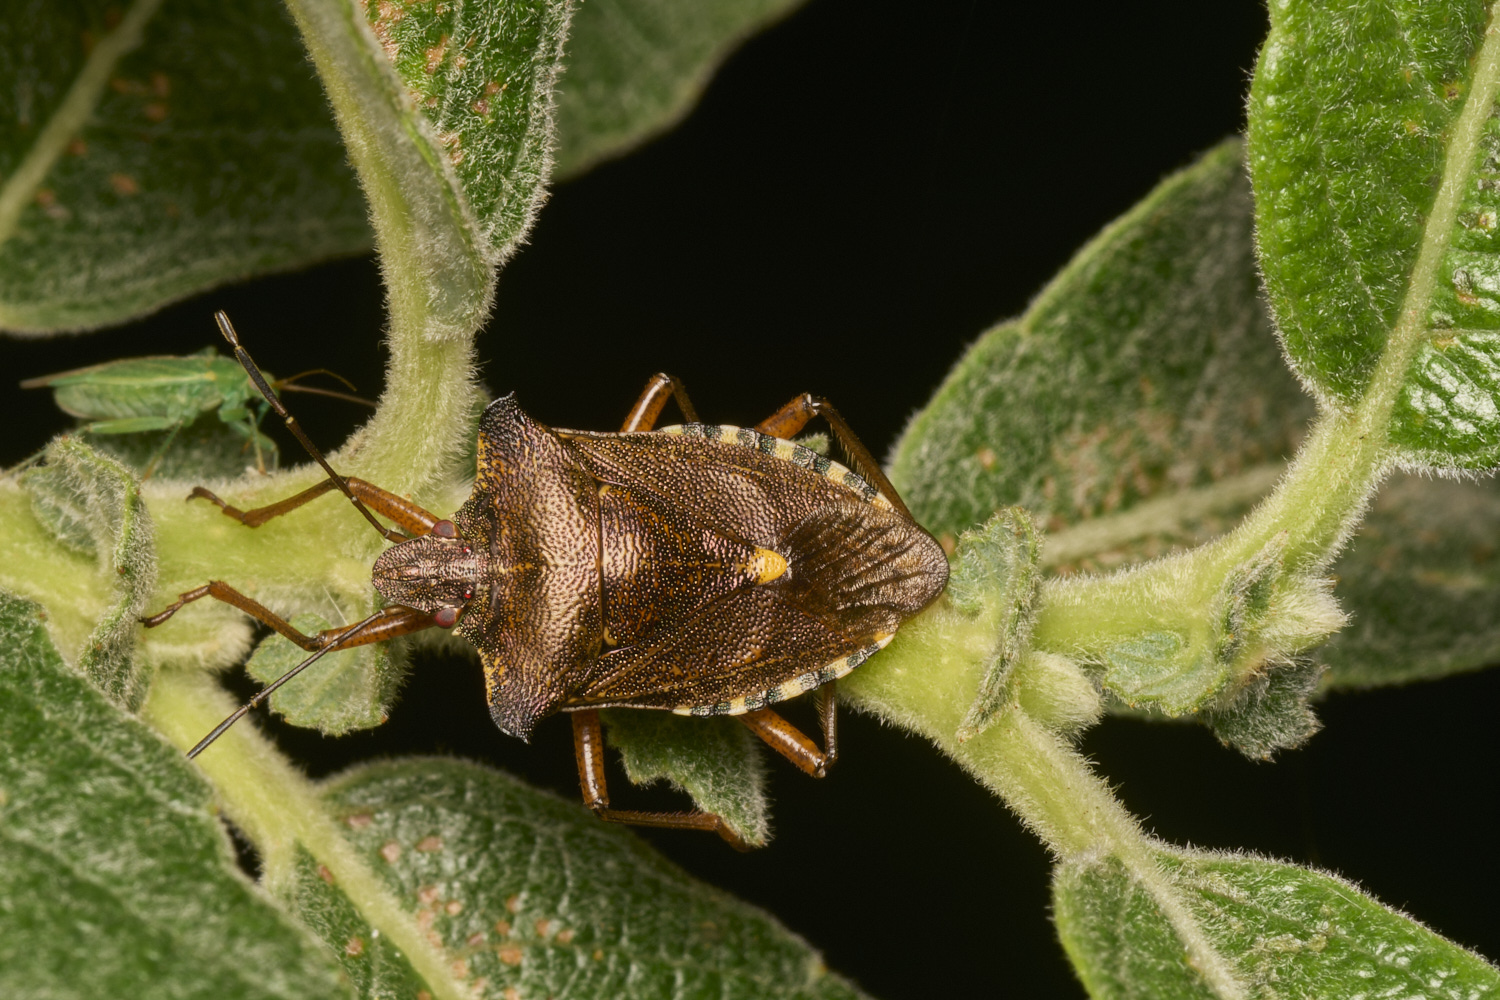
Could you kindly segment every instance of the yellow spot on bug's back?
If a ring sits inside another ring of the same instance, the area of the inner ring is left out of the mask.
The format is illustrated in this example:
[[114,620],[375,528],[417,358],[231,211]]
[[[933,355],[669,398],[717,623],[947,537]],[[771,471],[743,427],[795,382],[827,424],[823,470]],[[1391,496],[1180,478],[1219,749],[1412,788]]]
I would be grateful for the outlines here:
[[756,585],[763,585],[778,579],[786,573],[788,566],[787,560],[779,554],[768,549],[758,548],[747,567],[747,571],[754,575]]
[[437,835],[429,835],[418,842],[415,846],[415,850],[426,853],[441,851],[443,848],[443,842],[441,837]]
[[133,196],[139,192],[139,185],[131,175],[120,173],[114,173],[109,176],[109,183],[116,194],[123,196]]
[[346,943],[344,949],[345,955],[349,957],[357,957],[363,953],[365,948],[365,942],[360,938],[356,936],[350,938]]
[[497,957],[504,963],[508,965],[516,966],[520,965],[523,957],[523,952],[521,948],[513,945],[508,945],[497,948]]
[[379,850],[380,855],[387,863],[394,863],[400,858],[402,851],[400,845],[394,841],[389,841],[383,845]]

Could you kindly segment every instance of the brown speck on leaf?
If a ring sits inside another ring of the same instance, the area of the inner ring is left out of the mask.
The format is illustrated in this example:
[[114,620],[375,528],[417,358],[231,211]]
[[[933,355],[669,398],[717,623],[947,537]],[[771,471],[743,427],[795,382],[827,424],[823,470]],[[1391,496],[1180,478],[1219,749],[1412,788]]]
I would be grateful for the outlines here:
[[538,935],[543,938],[549,937],[553,932],[555,928],[555,922],[548,919],[538,919],[535,923],[535,929]]
[[504,1000],[520,1000],[520,994],[518,989],[512,986],[507,986],[503,994]]
[[976,457],[981,467],[986,471],[992,471],[995,467],[997,463],[997,457],[995,452],[989,447],[983,447],[976,453]]
[[387,863],[394,863],[401,857],[401,847],[396,841],[387,841],[379,850],[380,855]]
[[477,113],[481,115],[488,115],[490,111],[490,107],[488,101],[484,98],[479,98],[473,102],[472,109]]
[[509,935],[512,929],[511,924],[507,921],[502,919],[495,922],[494,929],[501,937],[505,937]]
[[430,906],[435,903],[440,899],[440,890],[435,886],[428,885],[420,888],[417,894],[419,902],[425,906]]
[[463,903],[458,900],[449,900],[446,904],[444,908],[447,914],[451,916],[457,916],[463,909]]
[[153,71],[150,76],[150,85],[152,93],[159,97],[165,98],[170,95],[171,89],[171,83],[169,78],[164,72],[158,71]]
[[556,939],[557,943],[564,945],[570,944],[574,938],[575,932],[571,929],[565,929],[556,934]]
[[87,145],[85,141],[79,138],[75,138],[68,143],[67,151],[70,155],[77,156],[83,156],[87,154]]
[[425,72],[432,75],[444,61],[449,38],[445,35],[440,40],[438,44],[425,50]]
[[318,876],[324,881],[329,884],[333,884],[335,880],[333,873],[325,865],[319,864],[317,870]]
[[345,824],[352,829],[363,829],[371,825],[373,818],[370,813],[360,813],[347,816],[344,820]]
[[472,948],[482,946],[485,942],[485,936],[484,932],[480,931],[472,934],[466,940],[466,945]]
[[604,953],[601,949],[597,949],[591,954],[594,961],[602,961],[604,958]]
[[455,978],[462,980],[470,977],[471,973],[468,963],[465,959],[457,959],[452,962],[450,967]]
[[443,842],[441,837],[436,835],[430,835],[420,840],[415,846],[415,850],[426,853],[441,851],[443,848]]
[[130,94],[140,86],[133,81],[126,78],[115,77],[110,80],[110,85],[113,90],[121,94]]
[[344,949],[346,956],[352,957],[356,957],[362,954],[365,948],[365,942],[359,937],[355,936],[350,938],[346,943]]
[[33,199],[40,207],[47,208],[53,206],[56,202],[56,197],[53,190],[44,188],[39,188],[34,192]]
[[419,990],[416,995],[417,1000],[433,1000],[431,992],[425,990]]
[[505,905],[508,911],[513,914],[518,913],[520,906],[518,894],[514,894],[507,898]]
[[523,953],[521,948],[511,945],[497,947],[497,956],[503,963],[514,966],[521,964]]
[[430,928],[435,918],[435,911],[431,909],[422,909],[417,912],[416,917],[416,922],[419,928],[423,930]]
[[132,196],[139,193],[139,184],[129,175],[121,173],[110,174],[109,183],[116,194],[123,196]]
[[111,5],[104,10],[104,22],[107,29],[112,31],[118,27],[122,20],[123,14],[118,6]]
[[154,123],[159,123],[163,121],[168,117],[169,111],[167,105],[162,102],[153,102],[146,105],[143,109],[144,116],[150,121]]
[[491,96],[499,92],[503,89],[502,85],[496,81],[489,81],[485,87],[485,96]]

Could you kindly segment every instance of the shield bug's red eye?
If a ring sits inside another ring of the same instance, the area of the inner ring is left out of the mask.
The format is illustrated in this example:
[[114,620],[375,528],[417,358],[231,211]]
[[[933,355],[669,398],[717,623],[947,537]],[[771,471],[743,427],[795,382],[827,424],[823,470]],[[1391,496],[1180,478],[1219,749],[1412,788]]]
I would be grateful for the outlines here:
[[457,538],[456,528],[453,521],[444,519],[435,523],[431,529],[430,533],[435,536],[445,538]]
[[457,609],[444,607],[433,613],[433,622],[437,627],[446,628],[450,628],[454,626],[458,618],[458,613]]

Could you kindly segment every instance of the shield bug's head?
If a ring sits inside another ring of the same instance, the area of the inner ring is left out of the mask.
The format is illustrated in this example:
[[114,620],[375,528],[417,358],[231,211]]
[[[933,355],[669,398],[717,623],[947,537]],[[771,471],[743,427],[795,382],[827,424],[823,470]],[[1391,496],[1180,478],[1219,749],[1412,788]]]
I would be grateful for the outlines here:
[[459,537],[451,521],[439,521],[429,534],[398,543],[383,552],[374,565],[371,576],[376,590],[390,602],[434,614],[440,626],[451,627],[464,607],[482,584],[487,570],[488,552]]

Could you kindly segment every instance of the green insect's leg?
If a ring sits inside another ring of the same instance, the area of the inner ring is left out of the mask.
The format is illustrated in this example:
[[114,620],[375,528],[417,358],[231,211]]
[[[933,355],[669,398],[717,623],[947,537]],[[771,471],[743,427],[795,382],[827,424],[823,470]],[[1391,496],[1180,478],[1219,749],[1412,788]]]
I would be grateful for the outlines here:
[[141,476],[142,481],[149,479],[164,456],[177,435],[183,427],[183,422],[178,420],[172,427],[162,442],[153,452]]
[[171,417],[149,416],[151,417],[135,417],[93,422],[84,425],[78,429],[85,433],[105,435],[140,433],[180,428],[182,421]]

